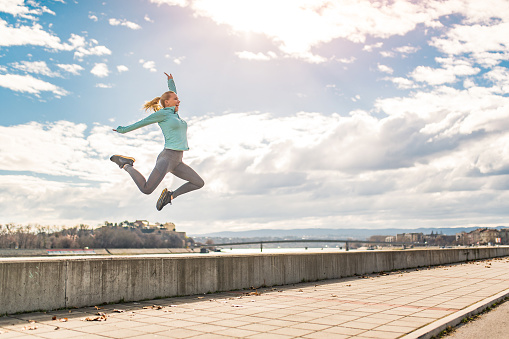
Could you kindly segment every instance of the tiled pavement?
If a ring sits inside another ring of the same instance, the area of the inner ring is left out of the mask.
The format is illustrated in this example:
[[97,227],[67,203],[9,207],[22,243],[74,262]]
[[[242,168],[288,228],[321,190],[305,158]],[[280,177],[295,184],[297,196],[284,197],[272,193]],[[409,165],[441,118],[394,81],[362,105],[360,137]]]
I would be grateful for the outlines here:
[[[132,302],[75,309],[22,314],[0,317],[0,339],[15,338],[240,338],[386,338],[415,337],[444,323],[444,320],[459,315],[474,304],[482,305],[495,295],[502,296],[509,293],[509,257],[467,263],[331,280],[252,290],[153,300],[136,303]],[[99,319],[91,322],[85,318]]]

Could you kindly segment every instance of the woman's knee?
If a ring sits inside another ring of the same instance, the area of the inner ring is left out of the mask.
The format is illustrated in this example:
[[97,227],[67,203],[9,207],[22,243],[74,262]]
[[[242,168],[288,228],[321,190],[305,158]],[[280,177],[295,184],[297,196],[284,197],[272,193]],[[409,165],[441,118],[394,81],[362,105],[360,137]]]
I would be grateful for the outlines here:
[[205,184],[204,180],[202,178],[198,178],[200,179],[198,180],[194,183],[198,188],[198,189],[202,188]]
[[149,195],[156,189],[154,188],[150,188],[142,187],[144,188],[140,188],[140,191],[144,194]]

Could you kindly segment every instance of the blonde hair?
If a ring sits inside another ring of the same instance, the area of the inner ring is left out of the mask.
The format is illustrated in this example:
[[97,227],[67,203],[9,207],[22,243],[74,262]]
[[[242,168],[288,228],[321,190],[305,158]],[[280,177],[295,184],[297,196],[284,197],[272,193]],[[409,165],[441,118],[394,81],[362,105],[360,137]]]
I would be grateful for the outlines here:
[[172,93],[177,94],[175,92],[171,91],[167,91],[160,96],[155,98],[150,101],[148,101],[143,105],[143,109],[146,111],[151,110],[155,112],[163,108],[164,106],[164,101],[169,99],[170,98]]

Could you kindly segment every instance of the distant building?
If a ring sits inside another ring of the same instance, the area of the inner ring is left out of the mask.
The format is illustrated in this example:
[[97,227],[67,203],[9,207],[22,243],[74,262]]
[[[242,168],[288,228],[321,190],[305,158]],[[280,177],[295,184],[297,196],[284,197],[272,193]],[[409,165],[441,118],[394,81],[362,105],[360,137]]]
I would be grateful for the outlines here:
[[422,243],[424,242],[424,238],[423,233],[403,233],[401,234],[397,234],[396,237],[396,242],[403,243]]

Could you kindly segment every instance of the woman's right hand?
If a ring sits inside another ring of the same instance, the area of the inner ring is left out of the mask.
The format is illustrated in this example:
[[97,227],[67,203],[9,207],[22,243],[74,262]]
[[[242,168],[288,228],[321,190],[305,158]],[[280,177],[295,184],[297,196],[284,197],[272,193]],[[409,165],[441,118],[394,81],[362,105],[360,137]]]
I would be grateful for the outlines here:
[[171,79],[173,79],[173,77],[170,73],[169,75],[165,72],[163,73],[167,76],[168,80]]

